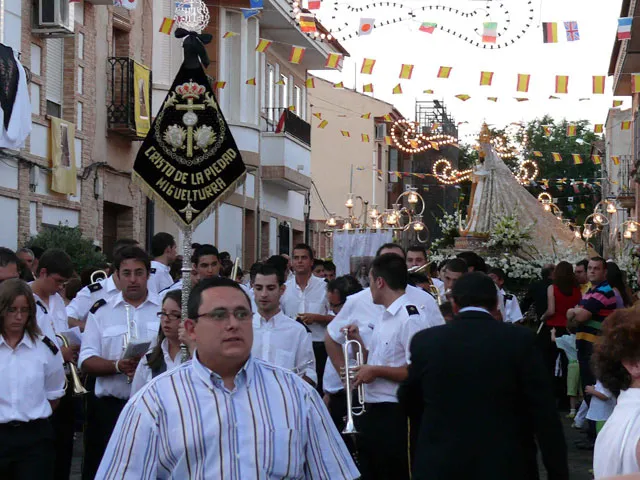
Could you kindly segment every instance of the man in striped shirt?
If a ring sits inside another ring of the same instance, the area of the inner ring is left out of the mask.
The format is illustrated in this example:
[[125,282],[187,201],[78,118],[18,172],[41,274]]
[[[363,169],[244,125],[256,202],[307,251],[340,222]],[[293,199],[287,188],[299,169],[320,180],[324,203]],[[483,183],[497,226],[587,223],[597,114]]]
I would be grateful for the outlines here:
[[239,479],[357,479],[359,474],[320,397],[314,389],[294,373],[251,357],[253,334],[250,301],[239,285],[229,279],[215,278],[199,282],[191,292],[185,329],[198,346],[193,360],[157,377],[135,395],[122,412],[96,477],[101,479],[214,478],[218,480]]
[[[587,277],[592,286],[584,295],[578,306],[567,311],[567,321],[570,323],[574,322],[578,324],[576,332],[576,343],[582,388],[584,394],[587,385],[595,385],[596,379],[591,368],[591,358],[594,344],[600,334],[603,320],[616,309],[616,301],[615,292],[606,279],[607,272],[606,261],[600,257],[592,257],[588,264],[587,271]],[[590,448],[595,440],[595,423],[590,421],[589,425],[590,441],[584,446]],[[585,400],[588,404],[591,396],[584,395]]]

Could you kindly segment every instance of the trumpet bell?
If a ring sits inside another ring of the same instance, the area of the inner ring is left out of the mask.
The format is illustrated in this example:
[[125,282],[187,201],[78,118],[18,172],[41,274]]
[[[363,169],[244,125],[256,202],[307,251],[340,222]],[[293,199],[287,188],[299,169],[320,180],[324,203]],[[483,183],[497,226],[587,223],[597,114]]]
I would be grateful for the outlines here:
[[359,433],[356,429],[353,417],[348,415],[345,426],[341,433],[344,435],[355,435]]

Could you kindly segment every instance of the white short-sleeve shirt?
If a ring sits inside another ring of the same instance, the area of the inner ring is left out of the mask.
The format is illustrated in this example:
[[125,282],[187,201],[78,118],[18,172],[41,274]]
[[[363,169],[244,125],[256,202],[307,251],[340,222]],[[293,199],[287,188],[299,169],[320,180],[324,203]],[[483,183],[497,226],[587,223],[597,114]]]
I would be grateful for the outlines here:
[[49,300],[46,304],[39,296],[34,293],[34,298],[36,302],[36,316],[38,325],[44,335],[56,342],[58,346],[62,346],[62,342],[55,336],[69,330],[68,317],[64,301],[61,296],[57,293],[49,297]]
[[[296,318],[299,313],[311,313],[327,315],[328,305],[326,297],[327,287],[327,283],[321,278],[311,275],[307,284],[304,290],[299,287],[294,277],[286,282],[286,289],[281,302],[284,314],[291,318]],[[326,325],[317,323],[309,325],[313,342],[323,342],[326,329]]]
[[153,260],[151,263],[151,268],[148,282],[147,283],[149,291],[157,294],[158,293],[174,284],[174,281],[170,274],[170,267],[160,262]]

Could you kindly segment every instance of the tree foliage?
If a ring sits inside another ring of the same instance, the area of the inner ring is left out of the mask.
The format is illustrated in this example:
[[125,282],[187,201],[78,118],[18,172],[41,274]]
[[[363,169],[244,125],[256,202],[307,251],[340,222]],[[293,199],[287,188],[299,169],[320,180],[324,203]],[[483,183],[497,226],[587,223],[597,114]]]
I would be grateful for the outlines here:
[[106,260],[104,256],[101,252],[97,252],[94,245],[89,239],[82,237],[81,231],[79,227],[71,227],[61,225],[57,226],[44,228],[38,235],[32,237],[27,243],[27,248],[35,246],[45,249],[54,248],[58,248],[64,250],[72,259],[76,272],[80,272],[87,267],[103,264]]

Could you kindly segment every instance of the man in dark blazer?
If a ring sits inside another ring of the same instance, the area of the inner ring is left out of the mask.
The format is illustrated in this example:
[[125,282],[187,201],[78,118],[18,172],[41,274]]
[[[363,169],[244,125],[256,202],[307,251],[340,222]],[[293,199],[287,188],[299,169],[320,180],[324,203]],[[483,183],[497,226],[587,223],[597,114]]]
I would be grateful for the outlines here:
[[422,413],[413,466],[413,480],[460,480],[473,479],[502,480],[530,480],[539,478],[536,459],[536,441],[550,480],[563,480],[568,478],[567,452],[561,424],[555,406],[551,383],[540,354],[535,347],[535,336],[529,329],[496,321],[491,313],[497,309],[496,288],[491,279],[483,273],[467,273],[456,282],[452,294],[455,317],[451,323],[421,331],[415,335],[411,343],[411,360],[408,377],[398,392],[399,401],[411,415]]

